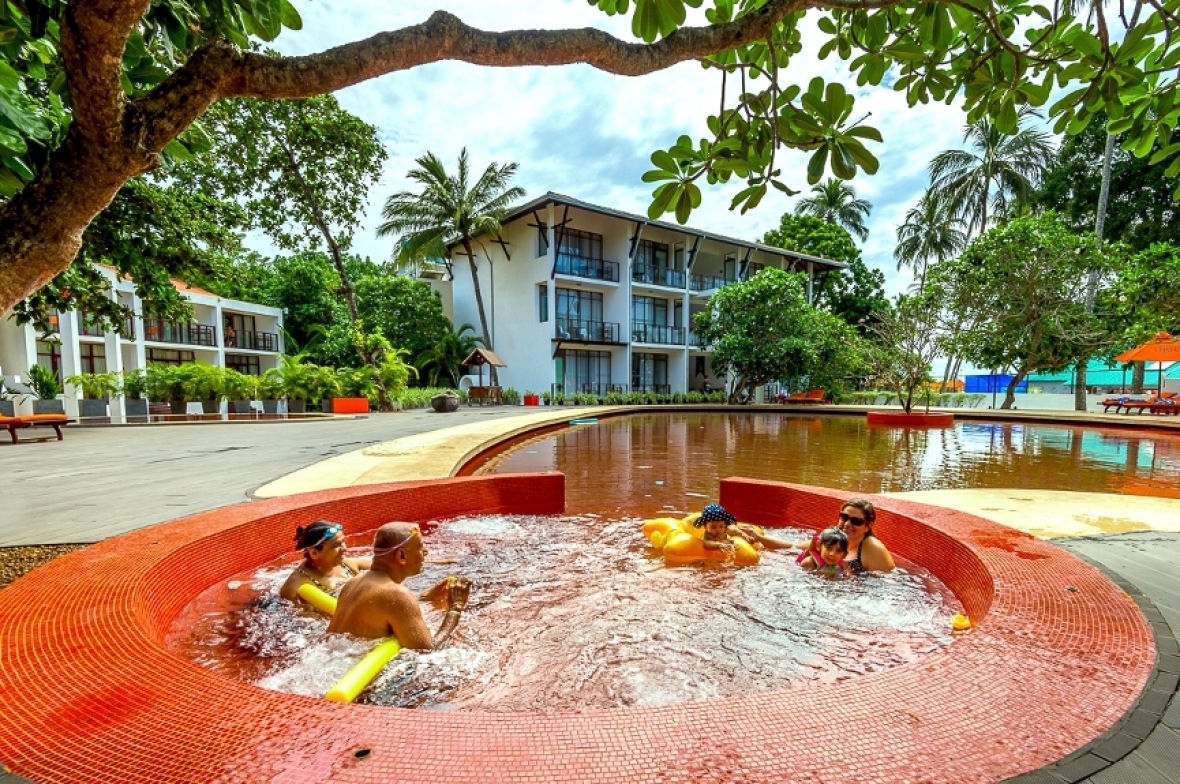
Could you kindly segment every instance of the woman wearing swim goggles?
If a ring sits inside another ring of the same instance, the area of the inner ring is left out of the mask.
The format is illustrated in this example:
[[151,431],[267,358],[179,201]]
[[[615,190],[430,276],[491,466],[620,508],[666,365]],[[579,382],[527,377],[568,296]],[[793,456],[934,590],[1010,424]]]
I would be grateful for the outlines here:
[[294,538],[296,549],[303,552],[304,558],[288,578],[280,590],[280,595],[291,601],[297,601],[299,587],[309,583],[329,593],[335,593],[349,579],[359,572],[370,568],[372,559],[344,557],[346,548],[342,524],[321,520],[297,528]]

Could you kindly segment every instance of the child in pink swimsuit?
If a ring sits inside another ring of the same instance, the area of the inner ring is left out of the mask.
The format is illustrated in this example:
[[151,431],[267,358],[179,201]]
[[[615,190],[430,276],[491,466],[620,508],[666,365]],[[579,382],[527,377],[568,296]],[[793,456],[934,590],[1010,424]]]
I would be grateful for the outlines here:
[[824,530],[814,537],[809,548],[797,557],[797,562],[803,569],[816,572],[833,577],[848,576],[850,571],[844,560],[848,553],[849,546],[847,536],[840,528],[832,527]]

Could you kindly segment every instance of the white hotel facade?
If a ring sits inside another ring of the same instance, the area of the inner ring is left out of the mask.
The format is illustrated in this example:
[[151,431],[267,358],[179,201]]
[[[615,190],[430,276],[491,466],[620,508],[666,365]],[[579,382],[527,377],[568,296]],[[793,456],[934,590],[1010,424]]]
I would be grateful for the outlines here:
[[[483,301],[495,352],[508,366],[499,370],[499,385],[525,393],[636,391],[670,393],[700,389],[706,375],[720,389],[711,361],[711,351],[698,340],[691,321],[718,289],[769,267],[807,273],[809,302],[818,275],[845,267],[841,263],[660,221],[587,203],[552,192],[512,210],[499,238],[481,237],[474,248]],[[454,323],[471,323],[479,333],[479,321],[468,260],[461,245],[452,248]]]
[[[131,281],[119,278],[114,269],[100,265],[96,267],[111,284],[107,295],[136,314],[125,327],[125,334],[86,327],[80,313],[72,311],[55,314],[57,334],[47,338],[31,325],[20,326],[6,313],[0,320],[0,375],[9,389],[25,390],[26,371],[35,363],[56,371],[59,381],[79,373],[119,372],[146,367],[150,363],[179,364],[196,361],[258,375],[275,366],[282,351],[282,311],[277,308],[224,298],[174,279],[178,291],[194,308],[191,322],[174,322],[143,316],[142,304]],[[66,414],[77,416],[78,390],[64,384]],[[110,413],[116,417],[124,414],[122,397],[111,400]],[[31,414],[31,401],[22,401],[19,405],[27,405]]]

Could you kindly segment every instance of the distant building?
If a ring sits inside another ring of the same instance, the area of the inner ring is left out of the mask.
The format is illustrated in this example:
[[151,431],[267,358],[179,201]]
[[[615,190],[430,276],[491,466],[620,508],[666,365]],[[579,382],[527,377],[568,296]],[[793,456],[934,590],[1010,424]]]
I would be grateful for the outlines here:
[[[193,321],[184,323],[145,318],[133,282],[119,279],[115,269],[98,265],[99,271],[111,282],[110,297],[130,309],[137,315],[126,325],[126,335],[85,327],[80,313],[65,312],[54,315],[58,333],[50,339],[43,336],[31,325],[20,326],[6,315],[0,322],[0,370],[7,385],[13,387],[15,377],[25,381],[29,366],[37,363],[54,371],[60,380],[79,373],[119,372],[146,367],[148,363],[179,364],[196,361],[258,375],[275,366],[282,351],[282,311],[277,308],[219,297],[211,292],[174,280],[175,287],[193,305]],[[66,412],[77,416],[76,391],[66,385]],[[123,414],[121,398],[112,401],[112,414]]]
[[[807,273],[809,301],[818,274],[843,268],[844,264],[599,206],[551,192],[514,209],[505,221],[500,238],[480,237],[475,260],[494,350],[508,365],[498,372],[501,385],[523,391],[595,392],[624,391],[674,392],[700,389],[707,376],[716,390],[724,387],[711,365],[712,353],[692,329],[692,316],[706,308],[710,297],[723,286],[745,280],[766,266]],[[468,260],[461,247],[452,247],[451,254],[455,323],[469,322],[481,331]]]

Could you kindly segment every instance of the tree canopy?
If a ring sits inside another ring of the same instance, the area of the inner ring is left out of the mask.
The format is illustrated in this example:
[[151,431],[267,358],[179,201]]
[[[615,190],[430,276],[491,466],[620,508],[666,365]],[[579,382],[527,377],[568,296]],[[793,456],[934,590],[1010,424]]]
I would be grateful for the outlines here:
[[1180,25],[1171,0],[1148,0],[1139,7],[1134,25],[1100,3],[1078,18],[1046,6],[983,0],[890,0],[850,4],[844,0],[710,0],[705,25],[687,25],[687,9],[702,7],[704,0],[587,0],[607,14],[629,14],[637,44],[595,29],[484,32],[441,10],[422,23],[302,57],[278,57],[251,50],[251,39],[269,41],[302,23],[289,0],[227,0],[196,4],[175,0],[41,0],[0,4],[0,160],[6,201],[0,205],[0,311],[5,311],[65,269],[78,252],[84,230],[128,180],[209,143],[196,122],[215,101],[226,98],[300,98],[325,94],[376,76],[448,59],[493,67],[582,63],[619,75],[641,75],[694,59],[721,74],[721,102],[700,139],[684,134],[668,149],[655,152],[646,180],[657,184],[649,211],[652,218],[671,212],[683,223],[703,199],[699,182],[744,181],[731,207],[753,209],[771,188],[792,192],[776,156],[782,148],[808,152],[807,183],[877,172],[878,161],[867,145],[882,138],[856,109],[853,93],[839,82],[792,83],[793,60],[802,51],[801,26],[814,19],[822,58],[834,55],[847,64],[849,82],[902,91],[910,105],[961,98],[970,124],[987,116],[1003,133],[1015,132],[1021,107],[1046,105],[1055,87],[1064,92],[1047,110],[1058,131],[1080,132],[1104,109],[1112,132],[1126,133],[1124,148],[1144,157],[1158,140],[1172,175],[1180,171],[1180,146],[1170,140],[1180,109],[1171,72],[1180,62]]
[[805,275],[766,267],[746,281],[723,286],[710,300],[709,307],[694,316],[695,326],[703,344],[713,347],[712,367],[717,372],[734,378],[730,402],[736,402],[747,392],[770,382],[779,381],[793,388],[812,387],[839,388],[854,372],[860,340],[850,326],[830,313],[812,307],[807,303]]

